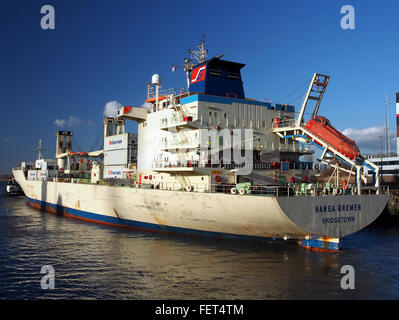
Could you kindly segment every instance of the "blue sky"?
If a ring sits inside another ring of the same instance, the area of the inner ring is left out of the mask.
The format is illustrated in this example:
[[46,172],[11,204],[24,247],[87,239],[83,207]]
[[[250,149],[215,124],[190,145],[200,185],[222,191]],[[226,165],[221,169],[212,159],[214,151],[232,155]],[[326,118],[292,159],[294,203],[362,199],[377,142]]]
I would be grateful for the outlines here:
[[[331,79],[320,110],[340,131],[350,128],[364,131],[351,130],[353,137],[358,139],[363,152],[379,149],[378,130],[367,130],[385,124],[384,101],[386,92],[391,103],[398,88],[399,18],[399,2],[394,0],[368,1],[351,0],[219,1],[146,1],[72,0],[68,1],[2,0],[0,6],[0,99],[3,123],[0,127],[0,146],[3,155],[0,159],[0,173],[7,173],[13,165],[23,160],[34,160],[36,156],[35,148],[39,139],[43,139],[46,155],[53,158],[55,151],[55,131],[60,128],[54,124],[56,119],[69,121],[74,134],[74,141],[83,149],[90,149],[102,130],[103,109],[107,102],[117,101],[123,105],[143,105],[146,93],[146,84],[154,73],[161,73],[164,88],[180,88],[185,86],[184,73],[179,69],[172,74],[172,64],[181,64],[189,48],[194,48],[199,42],[201,35],[205,34],[210,56],[224,54],[226,59],[247,64],[242,71],[246,96],[255,99],[267,98],[277,102],[311,79],[314,72],[329,74]],[[348,4],[355,8],[355,30],[344,30],[340,27],[341,7]],[[55,7],[55,30],[41,30],[41,7],[47,4]],[[292,103],[299,109],[303,93],[299,91],[280,102]],[[389,109],[390,130],[396,131],[395,103]]]

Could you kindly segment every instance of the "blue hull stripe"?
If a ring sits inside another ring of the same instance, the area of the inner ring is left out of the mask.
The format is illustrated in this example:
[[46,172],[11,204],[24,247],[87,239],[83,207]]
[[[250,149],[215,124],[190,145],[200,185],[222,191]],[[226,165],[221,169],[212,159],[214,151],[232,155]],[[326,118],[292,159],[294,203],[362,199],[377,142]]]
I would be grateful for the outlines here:
[[316,240],[310,239],[312,240],[304,240],[300,241],[300,244],[303,246],[308,247],[321,249],[331,251],[339,251],[339,243],[328,242],[326,241]]
[[[51,209],[59,214],[66,214],[71,215],[77,218],[86,219],[95,222],[109,224],[116,226],[125,227],[142,230],[186,235],[195,236],[218,238],[236,239],[257,241],[274,240],[283,242],[283,239],[271,237],[251,236],[242,235],[199,230],[162,225],[119,218],[98,214],[57,205],[37,200],[27,197],[28,201],[33,205],[38,206],[43,210],[47,210]],[[339,245],[335,243],[324,242],[317,240],[303,240],[299,242],[302,245],[317,248],[321,248],[334,251],[339,250]]]

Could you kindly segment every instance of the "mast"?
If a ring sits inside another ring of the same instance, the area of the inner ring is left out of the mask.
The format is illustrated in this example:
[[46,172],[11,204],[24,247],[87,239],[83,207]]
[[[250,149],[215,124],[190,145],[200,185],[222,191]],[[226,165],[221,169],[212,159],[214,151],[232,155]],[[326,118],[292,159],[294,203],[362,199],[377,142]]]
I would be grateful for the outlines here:
[[198,50],[196,51],[189,49],[188,48],[188,52],[190,56],[190,58],[184,58],[184,70],[186,74],[187,88],[188,89],[189,89],[190,83],[190,73],[192,70],[194,65],[193,62],[194,58],[199,63],[204,63],[208,55],[208,50],[205,45],[205,37],[203,34],[201,37],[201,43],[197,46]]
[[197,51],[194,51],[189,49],[188,51],[191,56],[192,59],[196,59],[198,62],[199,63],[203,63],[205,60],[208,54],[208,49],[206,49],[205,44],[205,37],[203,34],[201,37],[201,43],[196,47],[200,50]]
[[389,104],[387,95],[386,93],[385,100],[385,113],[386,117],[385,126],[386,144],[386,156],[389,157],[390,148],[389,133],[389,128],[388,111],[388,106]]
[[38,153],[38,160],[43,159],[42,154],[43,149],[42,144],[42,139],[40,139],[39,142],[38,149],[37,147]]
[[187,88],[188,91],[190,84],[190,73],[192,69],[192,64],[189,58],[185,58],[184,60],[185,64],[184,66],[184,70],[186,74]]

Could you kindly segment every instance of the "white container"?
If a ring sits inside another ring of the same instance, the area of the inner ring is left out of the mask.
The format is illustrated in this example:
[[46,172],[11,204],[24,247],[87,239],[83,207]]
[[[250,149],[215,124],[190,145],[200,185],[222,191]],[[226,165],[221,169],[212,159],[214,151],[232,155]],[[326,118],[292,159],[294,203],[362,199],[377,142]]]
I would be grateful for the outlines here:
[[41,169],[42,164],[44,161],[44,159],[39,159],[41,160],[36,160],[35,164],[35,168],[37,169]]
[[46,171],[47,169],[47,167],[48,163],[46,162],[42,162],[41,165],[41,169],[42,171]]
[[36,180],[37,175],[37,171],[35,170],[29,170],[28,173],[28,180],[33,181],[31,180]]
[[130,145],[133,143],[134,139],[134,135],[129,133],[125,133],[125,134],[116,135],[107,137],[104,138],[104,150],[106,151],[110,150],[127,149],[129,144]]
[[106,178],[122,178],[123,176],[123,172],[125,168],[124,166],[105,166],[104,168],[104,172],[103,177]]
[[47,180],[48,174],[47,175],[47,170],[40,170],[42,171],[38,171],[38,180]]
[[128,162],[128,150],[126,149],[122,149],[120,150],[113,150],[105,151],[104,154],[104,165],[126,165]]

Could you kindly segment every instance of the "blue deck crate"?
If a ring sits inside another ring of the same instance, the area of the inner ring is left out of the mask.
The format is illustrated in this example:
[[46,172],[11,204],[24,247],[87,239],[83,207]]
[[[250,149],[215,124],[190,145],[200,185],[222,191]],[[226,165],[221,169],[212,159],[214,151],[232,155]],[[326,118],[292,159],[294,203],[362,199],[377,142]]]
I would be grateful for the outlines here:
[[289,169],[289,163],[288,161],[284,161],[283,163],[282,161],[281,167],[283,171],[288,171]]

